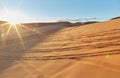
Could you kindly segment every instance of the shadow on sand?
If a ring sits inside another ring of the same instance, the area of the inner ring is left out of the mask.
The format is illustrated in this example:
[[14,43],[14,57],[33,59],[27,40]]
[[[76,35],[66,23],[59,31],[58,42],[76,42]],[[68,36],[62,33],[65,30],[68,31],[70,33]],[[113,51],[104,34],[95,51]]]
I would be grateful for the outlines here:
[[66,28],[66,26],[56,26],[58,25],[55,26],[51,29],[47,28],[49,29],[44,29],[45,26],[39,28],[43,28],[44,30],[42,31],[45,31],[39,34],[36,34],[25,37],[23,37],[23,38],[25,45],[25,49],[22,48],[24,47],[21,47],[20,41],[14,40],[8,41],[6,45],[4,47],[0,48],[0,75],[2,73],[12,65],[16,60],[8,60],[8,56],[14,56],[19,58],[25,54],[25,51],[29,50],[33,47],[37,45],[39,42],[39,44],[43,42],[52,35],[56,33],[64,28]]

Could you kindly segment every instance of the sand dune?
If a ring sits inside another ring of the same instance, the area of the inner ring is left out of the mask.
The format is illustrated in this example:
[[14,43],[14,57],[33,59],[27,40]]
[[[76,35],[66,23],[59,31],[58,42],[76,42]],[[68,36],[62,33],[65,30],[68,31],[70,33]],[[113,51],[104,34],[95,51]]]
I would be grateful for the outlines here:
[[6,44],[7,45],[1,46],[0,53],[0,78],[119,78],[120,76],[120,19],[118,18],[119,19],[115,19],[99,23],[85,25],[83,26],[75,26],[71,27],[59,24],[45,26],[41,26],[36,28],[31,27],[39,33],[37,33],[27,30],[20,30],[21,32],[22,38],[24,42],[25,48],[24,50],[22,46],[21,45],[19,39],[17,38],[17,34],[13,33],[9,34],[9,39],[7,39]]

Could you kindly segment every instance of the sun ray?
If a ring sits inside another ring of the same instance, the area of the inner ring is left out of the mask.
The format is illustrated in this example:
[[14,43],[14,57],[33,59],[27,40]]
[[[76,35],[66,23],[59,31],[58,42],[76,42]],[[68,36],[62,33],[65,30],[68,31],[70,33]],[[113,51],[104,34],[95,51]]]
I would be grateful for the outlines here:
[[25,48],[25,46],[21,35],[17,27],[17,26],[21,24],[14,25],[16,24],[5,23],[7,24],[3,24],[5,25],[9,24],[7,25],[9,26],[7,31],[5,32],[5,36],[3,37],[1,43],[2,41],[2,46],[3,48],[6,44],[8,35],[9,34],[11,29],[14,28],[17,34],[19,39],[20,39],[21,44],[24,50]]
[[21,44],[23,48],[24,50],[25,48],[25,46],[21,35],[19,31],[15,25],[14,27],[20,40]]
[[22,27],[35,33],[39,35],[41,33],[38,31],[36,31],[31,28],[28,27],[24,25],[22,25]]
[[[2,5],[4,4],[0,2],[0,3],[3,8],[3,10],[1,12],[0,20],[1,19],[6,21],[2,21],[4,22],[0,24],[1,31],[0,29],[1,35],[1,44],[2,42],[1,47],[3,47],[8,43],[6,42],[12,38],[8,38],[10,37],[14,37],[15,36],[10,34],[18,33],[16,34],[18,37],[18,39],[20,39],[21,44],[25,50],[25,46],[23,40],[23,39],[19,30],[19,27],[21,30],[21,26],[19,25],[23,25],[19,23],[27,22],[25,21],[30,20],[30,17],[25,14],[24,12],[17,9],[10,9],[6,6]],[[21,2],[15,7],[20,8],[23,2],[23,0],[19,1]],[[23,26],[25,27],[23,28],[27,28],[25,29],[33,31],[36,32],[28,27]],[[10,31],[13,29],[16,29],[14,30],[15,32]],[[37,31],[36,33],[38,33]],[[9,34],[11,35],[8,35]]]
[[10,24],[8,23],[2,23],[4,24],[0,24],[0,27],[2,27]]
[[6,33],[5,34],[5,35],[2,40],[3,43],[2,44],[3,47],[6,43],[6,40],[9,33],[12,27],[12,25],[10,25]]

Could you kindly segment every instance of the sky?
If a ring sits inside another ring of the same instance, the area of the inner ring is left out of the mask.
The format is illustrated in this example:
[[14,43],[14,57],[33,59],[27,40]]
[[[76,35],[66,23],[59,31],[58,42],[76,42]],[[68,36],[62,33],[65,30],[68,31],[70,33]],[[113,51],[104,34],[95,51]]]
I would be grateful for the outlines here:
[[[20,17],[20,19],[25,19],[30,22],[35,21],[52,21],[66,19],[81,19],[83,20],[87,18],[96,18],[96,20],[106,20],[115,17],[120,16],[120,0],[0,0],[0,15],[1,15],[0,19],[4,18],[8,18],[7,17],[4,12],[5,9],[10,10],[8,11],[12,14],[8,16],[15,15],[17,16],[15,17]],[[21,17],[25,17],[26,18],[21,18]],[[25,21],[25,20],[21,20],[21,21]],[[17,12],[16,13],[16,14],[13,13]]]

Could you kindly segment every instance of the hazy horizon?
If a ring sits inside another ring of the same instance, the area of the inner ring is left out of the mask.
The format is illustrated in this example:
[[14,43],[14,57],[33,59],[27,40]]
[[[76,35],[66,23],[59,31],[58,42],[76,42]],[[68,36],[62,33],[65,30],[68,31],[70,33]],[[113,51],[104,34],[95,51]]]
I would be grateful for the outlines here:
[[[21,22],[50,22],[58,20],[67,19],[79,19],[83,21],[84,20],[90,18],[95,18],[92,20],[98,20],[100,21],[109,19],[115,17],[119,16],[120,12],[120,4],[119,6],[120,1],[118,0],[108,0],[110,1],[101,0],[97,1],[99,0],[66,0],[62,1],[58,0],[39,0],[18,0],[0,0],[0,15],[0,20],[9,20],[13,19],[14,20],[19,20]],[[14,19],[12,16],[12,14],[15,17]],[[8,13],[6,12],[7,10],[8,12]],[[10,19],[8,19],[9,17]]]

